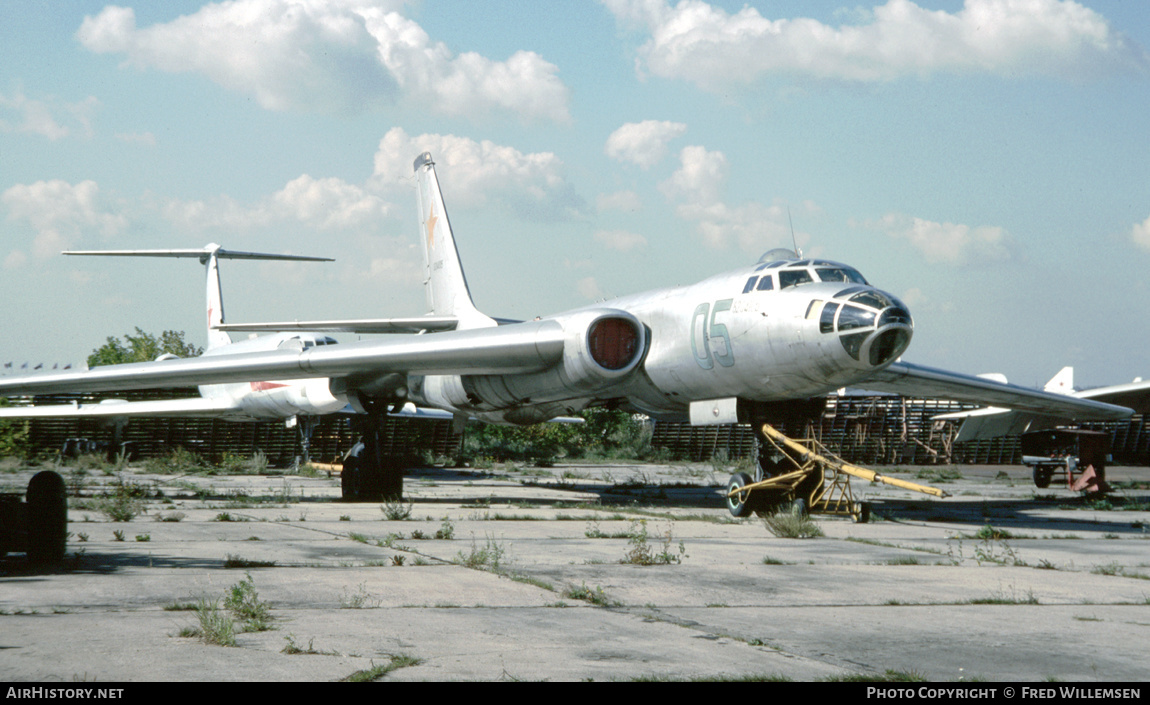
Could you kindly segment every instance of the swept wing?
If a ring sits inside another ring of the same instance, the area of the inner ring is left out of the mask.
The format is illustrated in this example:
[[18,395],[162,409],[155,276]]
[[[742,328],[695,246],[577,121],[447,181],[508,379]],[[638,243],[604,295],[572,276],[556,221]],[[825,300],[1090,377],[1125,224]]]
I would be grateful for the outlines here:
[[942,398],[998,407],[1045,416],[1055,416],[1071,420],[1117,420],[1129,417],[1132,409],[1102,400],[1059,394],[973,376],[902,362],[895,362],[885,369],[874,374],[865,381],[852,385],[857,388],[894,393],[913,398]]
[[514,325],[310,348],[302,350],[288,349],[98,367],[87,371],[5,378],[0,379],[0,396],[175,387],[288,378],[345,377],[353,375],[399,373],[434,375],[467,374],[513,374],[539,371],[557,364],[563,356],[565,333],[557,321],[538,321]]
[[416,333],[424,331],[431,332],[454,330],[458,324],[457,317],[439,316],[423,316],[421,317],[369,319],[354,319],[307,321],[294,321],[240,324],[221,324],[212,327],[219,331],[266,332],[297,331],[340,332],[365,334],[388,333]]
[[146,416],[165,417],[209,417],[226,416],[238,411],[239,404],[235,400],[219,398],[189,398],[183,399],[144,401],[135,402],[111,399],[95,403],[82,403],[49,405],[0,407],[0,418],[52,418],[69,417],[105,418]]

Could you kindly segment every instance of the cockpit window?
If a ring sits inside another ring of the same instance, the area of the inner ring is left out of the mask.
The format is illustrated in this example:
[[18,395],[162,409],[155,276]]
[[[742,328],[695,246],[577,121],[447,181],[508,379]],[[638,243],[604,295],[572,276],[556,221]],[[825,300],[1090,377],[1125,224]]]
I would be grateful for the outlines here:
[[773,282],[773,277],[770,275],[766,275],[761,278],[758,284],[757,291],[766,291],[773,290],[774,287]]
[[753,290],[758,278],[757,276],[753,276],[748,279],[746,283],[742,293],[746,294]]
[[849,287],[840,291],[835,294],[835,298],[840,298],[849,295],[854,294],[865,289],[859,285],[854,287]]
[[805,269],[799,269],[795,270],[784,270],[779,272],[780,289],[784,289],[790,287],[812,282],[813,280],[809,272]]
[[881,292],[876,290],[868,290],[851,297],[850,301],[875,308],[880,310],[896,304],[896,302]]
[[844,305],[842,312],[839,317],[838,326],[838,331],[846,331],[860,328],[873,326],[875,322],[875,312],[849,305]]
[[850,282],[860,284],[865,284],[867,283],[860,273],[855,270],[848,267],[840,266],[835,266],[831,267],[820,267],[815,270],[820,280],[824,282]]
[[828,303],[823,309],[820,320],[820,333],[830,333],[834,331],[834,322],[835,316],[841,304]]

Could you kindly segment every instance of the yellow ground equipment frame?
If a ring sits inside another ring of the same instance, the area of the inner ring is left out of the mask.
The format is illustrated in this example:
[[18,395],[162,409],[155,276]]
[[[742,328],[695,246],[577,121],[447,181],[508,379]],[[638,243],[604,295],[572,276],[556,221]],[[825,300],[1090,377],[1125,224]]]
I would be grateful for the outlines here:
[[872,482],[878,482],[942,498],[950,495],[939,489],[885,476],[877,472],[847,463],[833,454],[815,439],[792,440],[768,424],[763,424],[762,436],[786,458],[784,462],[795,469],[754,483],[744,472],[733,475],[727,493],[728,509],[736,516],[749,516],[750,512],[764,513],[784,502],[790,501],[800,511],[853,517],[856,522],[864,523],[869,520],[869,505],[864,502],[856,502],[851,491],[850,478],[857,477]]

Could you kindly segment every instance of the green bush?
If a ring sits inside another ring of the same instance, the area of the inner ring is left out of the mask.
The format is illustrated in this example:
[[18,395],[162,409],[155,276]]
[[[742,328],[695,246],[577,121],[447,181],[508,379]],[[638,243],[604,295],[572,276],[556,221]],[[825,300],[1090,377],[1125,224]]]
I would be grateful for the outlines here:
[[[30,425],[27,420],[15,419],[0,419],[0,457],[15,457],[23,459],[28,457],[32,448],[30,438]],[[11,402],[6,398],[0,396],[0,407],[9,406]]]
[[464,443],[464,454],[472,458],[488,459],[500,462],[525,461],[545,466],[561,458],[578,459],[646,459],[652,454],[649,427],[634,415],[625,412],[593,407],[582,412],[583,424],[545,423],[523,427],[484,425],[468,428]]

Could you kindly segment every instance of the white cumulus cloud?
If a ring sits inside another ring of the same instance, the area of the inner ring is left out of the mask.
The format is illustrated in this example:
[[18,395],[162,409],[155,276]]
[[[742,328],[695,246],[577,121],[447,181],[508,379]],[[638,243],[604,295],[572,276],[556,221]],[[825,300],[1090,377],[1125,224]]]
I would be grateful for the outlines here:
[[282,189],[252,205],[244,205],[227,196],[209,200],[186,201],[172,200],[164,205],[163,212],[168,220],[187,230],[215,230],[243,231],[274,225],[297,223],[320,230],[376,230],[392,208],[391,204],[360,187],[335,178],[316,179],[305,174],[287,183]]
[[725,182],[728,168],[726,157],[722,152],[706,150],[703,146],[687,146],[680,152],[680,168],[674,172],[670,178],[658,186],[669,199],[686,201],[693,204],[711,204],[718,201],[719,193]]
[[[766,206],[753,200],[733,207],[721,198],[728,172],[728,161],[721,151],[710,151],[701,146],[688,146],[680,152],[680,168],[658,187],[674,206],[674,212],[679,219],[694,223],[704,243],[711,248],[724,249],[732,245],[747,253],[759,254],[771,248],[790,243],[790,233],[785,206],[776,205]],[[803,207],[816,208],[812,203]]]
[[1143,249],[1150,250],[1150,216],[1145,221],[1135,224],[1132,228],[1130,235],[1131,240],[1137,245]]
[[454,115],[471,115],[506,110],[527,119],[568,120],[568,89],[557,77],[558,68],[533,52],[520,51],[501,62],[470,52],[455,56],[442,42],[434,42],[419,25],[401,14],[403,0],[234,0],[206,5],[193,14],[147,27],[138,27],[133,9],[109,6],[96,15],[85,17],[76,37],[88,51],[125,55],[128,64],[168,72],[197,72],[230,90],[255,96],[261,106],[274,110],[315,110],[323,112],[356,112],[402,100],[424,105],[432,112]]
[[644,247],[648,244],[646,238],[639,234],[624,230],[600,230],[593,235],[595,241],[610,249],[624,252]]
[[49,257],[73,246],[84,234],[96,234],[106,237],[116,235],[127,227],[128,219],[124,214],[106,206],[100,196],[98,185],[89,179],[74,185],[62,180],[52,180],[12,186],[0,195],[0,201],[7,209],[7,219],[12,222],[25,222],[36,231],[31,250],[36,257]]
[[431,152],[449,209],[453,203],[469,206],[483,205],[490,199],[506,204],[528,219],[549,220],[568,217],[587,208],[564,177],[563,162],[552,152],[527,153],[486,140],[478,141],[454,135],[430,134],[410,136],[401,128],[392,128],[382,139],[375,156],[373,180],[383,188],[410,183],[413,175],[413,160],[422,152]]
[[748,5],[733,14],[700,0],[682,0],[673,6],[666,0],[600,0],[622,23],[644,30],[650,37],[638,51],[644,70],[659,76],[684,79],[711,91],[777,73],[856,81],[877,81],[940,73],[982,73],[1011,76],[1016,75],[1084,76],[1129,67],[1144,72],[1150,64],[1145,50],[1112,29],[1104,16],[1071,0],[966,0],[961,10],[953,13],[925,9],[908,0],[892,0],[863,14],[865,21],[833,27],[809,18],[770,20]]
[[599,212],[610,211],[636,212],[642,209],[642,202],[638,194],[630,190],[625,190],[606,194],[599,194],[596,198],[596,208]]
[[896,213],[891,213],[876,221],[866,222],[867,227],[882,231],[892,238],[906,241],[930,263],[962,266],[1010,260],[1013,256],[1014,244],[1009,234],[1004,228],[996,226],[981,226],[973,227],[964,224],[940,223]]
[[605,151],[609,157],[618,161],[634,163],[645,169],[650,168],[662,160],[667,151],[667,145],[671,140],[684,134],[687,128],[686,124],[667,121],[646,120],[638,123],[626,123],[611,134],[606,142]]
[[18,89],[10,95],[0,94],[0,132],[35,134],[56,141],[77,133],[86,137],[92,136],[91,118],[93,113],[99,106],[99,101],[92,96],[75,103],[64,103],[53,98],[39,100],[28,97]]

